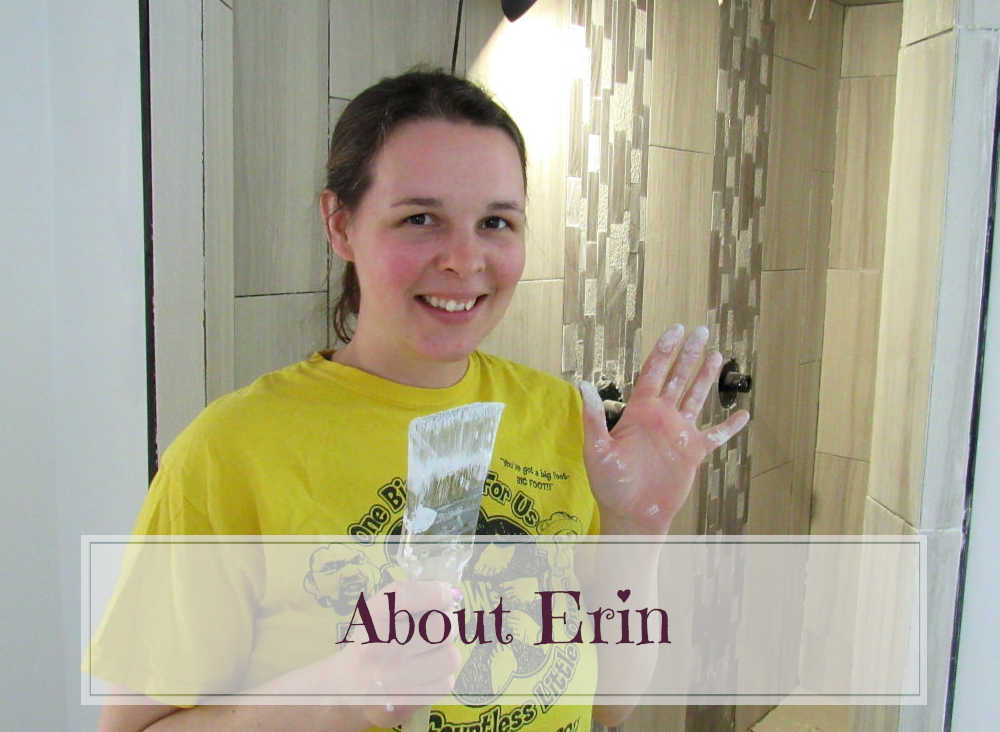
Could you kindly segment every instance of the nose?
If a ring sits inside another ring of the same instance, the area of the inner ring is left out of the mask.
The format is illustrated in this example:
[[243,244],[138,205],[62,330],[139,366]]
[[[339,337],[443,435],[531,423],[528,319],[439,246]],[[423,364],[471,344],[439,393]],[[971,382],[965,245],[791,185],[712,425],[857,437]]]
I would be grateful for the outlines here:
[[442,250],[439,256],[439,268],[443,271],[451,271],[460,276],[464,276],[485,270],[486,262],[484,246],[476,231],[456,230],[444,238]]

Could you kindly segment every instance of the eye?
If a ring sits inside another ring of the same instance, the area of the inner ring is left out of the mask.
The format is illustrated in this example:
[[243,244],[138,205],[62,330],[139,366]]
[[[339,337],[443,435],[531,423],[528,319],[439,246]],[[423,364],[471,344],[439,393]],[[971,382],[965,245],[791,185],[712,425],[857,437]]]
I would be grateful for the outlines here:
[[407,217],[403,222],[417,226],[427,226],[433,223],[433,220],[430,214],[426,213],[419,213]]
[[501,229],[510,228],[510,223],[504,218],[497,216],[488,216],[483,221],[483,227],[489,229]]

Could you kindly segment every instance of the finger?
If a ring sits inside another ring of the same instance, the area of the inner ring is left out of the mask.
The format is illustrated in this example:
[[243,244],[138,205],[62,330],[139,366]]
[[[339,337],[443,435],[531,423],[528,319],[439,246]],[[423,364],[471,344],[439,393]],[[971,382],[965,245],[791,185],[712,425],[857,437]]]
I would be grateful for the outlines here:
[[680,324],[675,324],[660,336],[653,350],[647,358],[641,370],[632,393],[632,398],[640,398],[659,397],[668,373],[673,355],[684,334],[684,327]]
[[600,453],[606,450],[610,443],[610,437],[608,432],[603,403],[595,386],[587,381],[582,381],[579,386],[583,402],[584,453],[595,454]]
[[669,379],[663,391],[663,397],[670,403],[677,404],[697,363],[700,359],[709,335],[708,328],[704,326],[698,326],[689,335],[671,371]]
[[682,416],[693,423],[700,414],[712,386],[722,365],[722,355],[715,350],[704,362],[681,407]]
[[704,433],[705,437],[710,445],[710,451],[724,444],[746,426],[749,421],[750,414],[745,410],[741,410],[730,416],[724,423],[715,426]]

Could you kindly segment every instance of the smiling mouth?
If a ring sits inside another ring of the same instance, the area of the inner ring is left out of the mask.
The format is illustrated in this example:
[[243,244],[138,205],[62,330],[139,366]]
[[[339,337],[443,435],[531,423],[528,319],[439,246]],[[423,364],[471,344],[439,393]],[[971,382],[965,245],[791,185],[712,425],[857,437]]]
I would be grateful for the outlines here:
[[417,299],[433,308],[449,312],[462,312],[470,310],[485,296],[480,296],[467,299],[454,300],[425,295],[418,295]]

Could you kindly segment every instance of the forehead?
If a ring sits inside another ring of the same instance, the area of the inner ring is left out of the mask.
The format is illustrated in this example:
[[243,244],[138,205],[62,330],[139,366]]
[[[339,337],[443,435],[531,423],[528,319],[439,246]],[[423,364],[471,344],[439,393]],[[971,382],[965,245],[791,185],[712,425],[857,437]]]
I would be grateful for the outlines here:
[[524,199],[524,185],[520,156],[514,142],[503,129],[434,118],[404,123],[390,133],[373,162],[373,188],[382,193],[441,193],[436,188],[484,194],[493,191],[499,199]]

